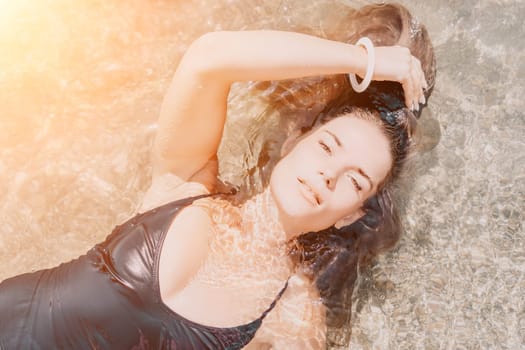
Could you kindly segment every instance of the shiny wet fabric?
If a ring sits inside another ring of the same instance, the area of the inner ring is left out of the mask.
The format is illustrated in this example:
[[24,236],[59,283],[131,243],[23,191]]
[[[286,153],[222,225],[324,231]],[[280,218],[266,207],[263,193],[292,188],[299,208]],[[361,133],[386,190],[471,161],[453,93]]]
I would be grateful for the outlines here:
[[231,328],[208,327],[189,321],[171,310],[161,300],[158,279],[158,269],[161,247],[172,220],[179,211],[199,197],[194,197],[173,202],[136,216],[114,229],[104,242],[95,246],[86,254],[77,259],[54,268],[21,275],[4,281],[0,285],[0,350],[22,349],[26,350],[61,349],[162,349],[182,350],[201,349],[240,349],[251,341],[265,316],[274,306],[286,287],[282,290],[267,311],[251,323]]

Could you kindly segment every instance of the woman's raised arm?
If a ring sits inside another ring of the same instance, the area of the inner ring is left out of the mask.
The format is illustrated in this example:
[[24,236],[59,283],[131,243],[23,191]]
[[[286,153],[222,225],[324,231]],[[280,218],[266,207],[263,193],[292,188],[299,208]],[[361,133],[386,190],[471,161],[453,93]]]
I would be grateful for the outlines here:
[[[352,45],[293,32],[269,31],[252,31],[230,32],[210,32],[196,40],[189,48],[179,64],[161,107],[158,133],[155,141],[153,158],[154,176],[166,173],[174,174],[184,181],[189,181],[215,157],[222,135],[226,113],[227,97],[231,83],[236,81],[257,80],[279,80],[309,76],[352,72],[364,77],[367,63],[366,51],[362,48]],[[412,69],[404,69],[401,64],[410,63],[411,53],[405,48],[393,47],[389,48],[376,48],[377,60],[374,79],[400,81],[420,79],[421,73],[414,74]]]

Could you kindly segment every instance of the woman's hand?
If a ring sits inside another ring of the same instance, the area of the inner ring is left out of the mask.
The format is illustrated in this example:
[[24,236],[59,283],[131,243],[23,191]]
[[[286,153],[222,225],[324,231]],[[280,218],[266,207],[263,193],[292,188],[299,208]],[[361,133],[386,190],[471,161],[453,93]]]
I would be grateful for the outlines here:
[[374,74],[372,79],[383,81],[385,80],[398,82],[402,84],[405,96],[405,103],[409,109],[419,110],[419,103],[425,104],[425,99],[423,89],[427,89],[427,83],[419,60],[411,54],[408,48],[400,46],[375,47],[375,54],[376,58]]

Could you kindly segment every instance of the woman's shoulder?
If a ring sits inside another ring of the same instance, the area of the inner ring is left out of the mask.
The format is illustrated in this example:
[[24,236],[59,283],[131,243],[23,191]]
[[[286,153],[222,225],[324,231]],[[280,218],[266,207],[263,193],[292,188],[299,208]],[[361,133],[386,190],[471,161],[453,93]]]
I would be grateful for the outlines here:
[[139,211],[145,211],[159,206],[175,200],[206,194],[213,193],[217,182],[217,168],[218,166],[216,156],[205,165],[188,179],[184,179],[172,172],[167,171],[153,175],[151,184],[144,196]]
[[181,199],[210,193],[209,189],[202,183],[193,181],[184,181],[174,174],[167,173],[154,177],[150,186],[143,197],[139,211],[143,212],[173,201]]

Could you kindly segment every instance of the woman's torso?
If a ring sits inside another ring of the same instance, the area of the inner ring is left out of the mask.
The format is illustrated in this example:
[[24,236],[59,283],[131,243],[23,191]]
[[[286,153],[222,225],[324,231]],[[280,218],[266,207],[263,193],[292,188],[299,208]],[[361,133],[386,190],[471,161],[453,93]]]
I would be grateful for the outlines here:
[[[287,254],[286,242],[279,227],[273,227],[277,213],[265,210],[265,196],[259,196],[256,201],[239,209],[223,200],[202,200],[186,210],[195,210],[211,223],[211,228],[203,234],[212,233],[208,236],[210,248],[203,262],[179,292],[171,296],[163,294],[163,300],[171,309],[196,322],[223,327],[246,323],[259,317],[274,303],[251,342],[247,345],[246,349],[290,348],[319,349],[324,347],[325,329],[325,310],[315,286],[304,274],[295,271]],[[210,193],[202,184],[191,182],[182,183],[174,176],[168,175],[155,180],[144,198],[142,211],[177,198]],[[191,212],[185,219],[181,214],[171,225],[175,232],[188,221],[193,230],[193,220]],[[171,274],[161,275],[160,282],[172,279]],[[165,242],[164,252],[173,249]],[[215,176],[211,176],[210,180],[215,181]],[[281,292],[285,294],[276,298]]]
[[161,301],[158,283],[158,262],[159,252],[171,221],[192,200],[181,200],[138,215],[116,228],[103,243],[97,245],[84,256],[54,268],[18,276],[0,283],[0,349],[63,349],[67,348],[84,349],[98,348],[103,349],[126,349],[137,348],[160,349],[239,349],[250,341],[263,320],[261,316],[246,324],[230,328],[217,328],[196,324],[178,314]]
[[[221,327],[228,327],[247,323],[259,317],[269,306],[281,290],[292,273],[292,265],[287,255],[283,233],[267,218],[275,213],[267,213],[265,202],[268,199],[261,195],[258,199],[240,208],[235,207],[225,200],[217,198],[205,198],[194,203],[185,211],[200,210],[211,219],[212,227],[210,231],[204,224],[208,241],[208,249],[200,264],[186,284],[175,293],[162,293],[163,300],[169,307],[190,320],[203,324]],[[170,188],[170,183],[161,185],[146,195],[145,206],[154,206],[169,199],[190,196],[205,193],[205,188],[190,182]],[[170,230],[179,232],[189,225],[193,229],[200,225],[188,224],[184,221],[192,222],[199,219],[199,212],[195,215],[182,213],[172,222]],[[180,242],[165,240],[162,254],[168,254]],[[159,275],[161,287],[164,279],[169,281],[171,275]]]
[[[294,321],[323,317],[316,311],[312,314],[308,312],[310,301],[316,299],[316,293],[310,293],[311,286],[295,277],[285,291],[291,268],[281,238],[267,233],[274,232],[265,225],[239,225],[232,229],[227,223],[264,214],[258,206],[252,206],[248,211],[240,212],[223,201],[199,201],[192,206],[171,203],[135,217],[115,229],[105,242],[97,246],[84,256],[56,268],[20,276],[0,283],[0,329],[0,348],[12,349],[23,348],[30,349],[72,347],[81,349],[88,348],[126,348],[139,345],[151,348],[166,348],[167,341],[180,337],[189,339],[191,346],[176,344],[180,349],[201,348],[219,349],[226,348],[221,341],[230,342],[235,349],[247,344],[261,325],[267,310],[271,311],[268,318],[274,326],[263,341],[270,342],[279,335],[284,314],[274,312],[279,309],[281,292],[285,292],[283,299],[294,297],[295,310],[287,315]],[[171,276],[159,276],[162,251],[170,252],[173,247],[165,246],[164,238],[190,218],[179,214],[196,209],[210,214],[217,225],[210,236],[209,253],[190,280],[175,295],[162,295],[160,286],[163,279]],[[150,203],[176,197],[169,191],[164,191],[165,199],[149,196]],[[263,340],[250,342],[250,346],[257,346]],[[130,328],[139,331],[136,335],[130,335]],[[190,342],[204,342],[200,346]]]

